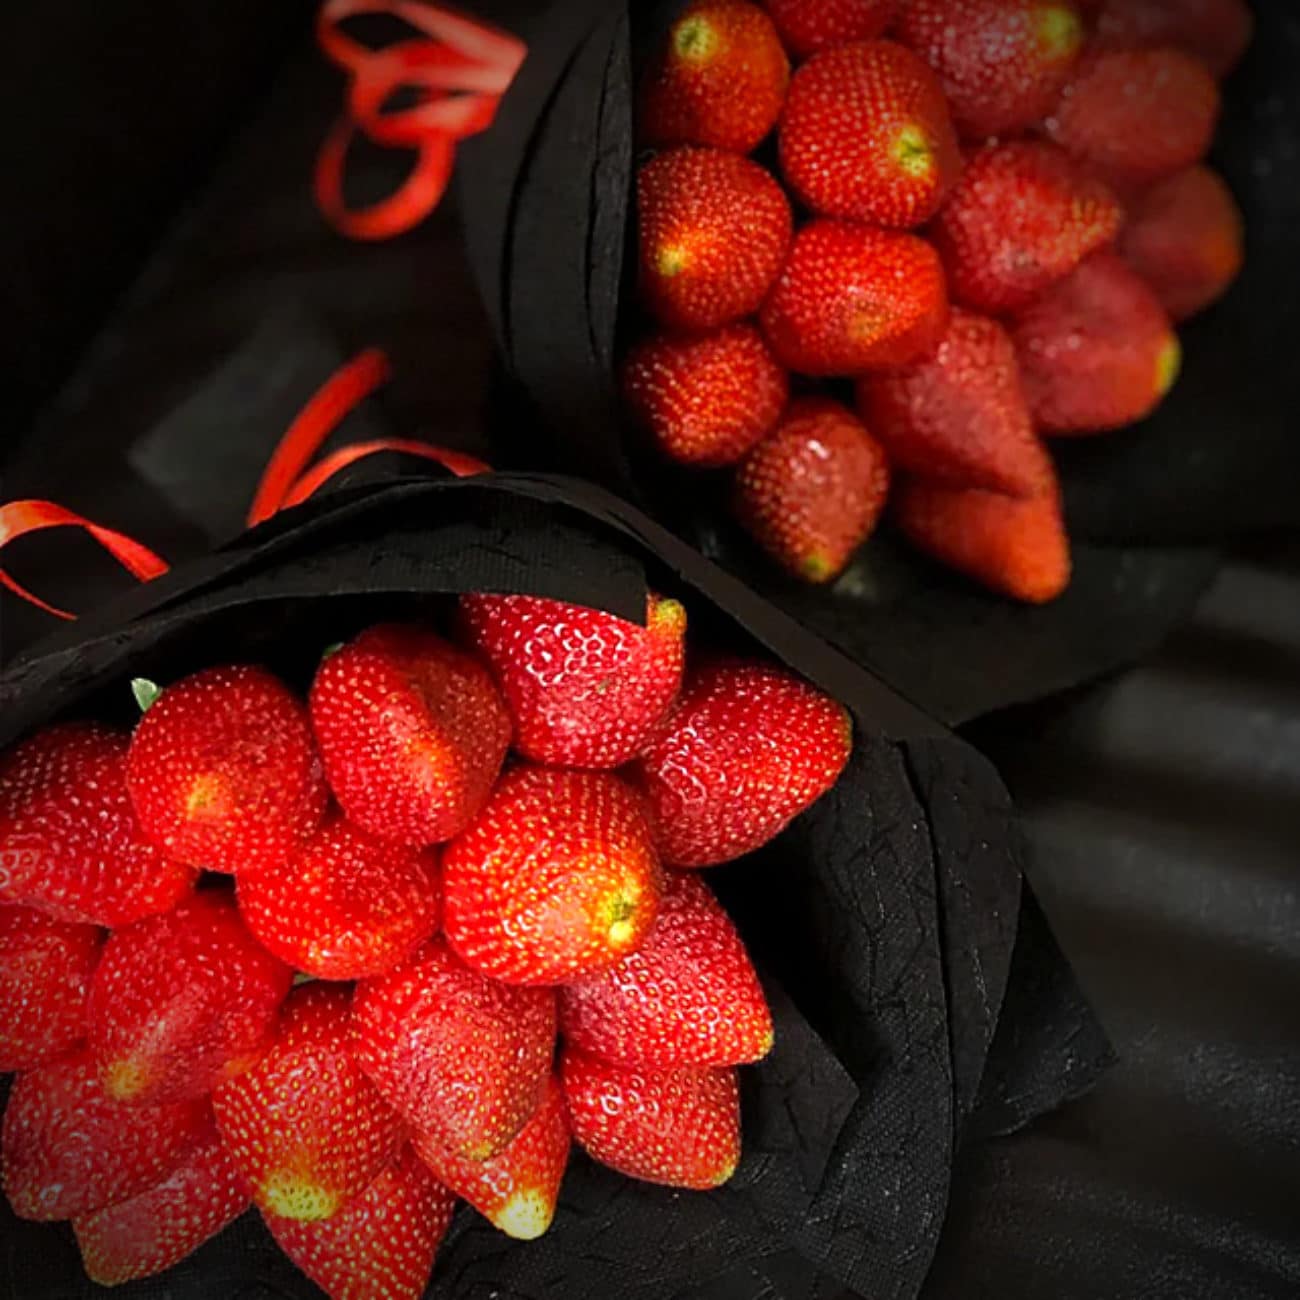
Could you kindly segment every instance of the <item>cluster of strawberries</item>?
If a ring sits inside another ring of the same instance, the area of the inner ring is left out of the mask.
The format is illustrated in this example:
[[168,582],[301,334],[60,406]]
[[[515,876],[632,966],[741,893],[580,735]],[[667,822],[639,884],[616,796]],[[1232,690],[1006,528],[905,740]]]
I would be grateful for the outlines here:
[[994,589],[1027,602],[1049,601],[1069,584],[1070,557],[1054,466],[1040,438],[1110,431],[1149,415],[1175,381],[1181,356],[1174,324],[1211,303],[1234,279],[1242,259],[1242,221],[1225,183],[1202,164],[1220,108],[1217,84],[1248,44],[1252,20],[1243,0],[765,0],[694,0],[671,26],[646,73],[639,104],[638,136],[655,151],[638,171],[640,299],[656,327],[629,350],[622,380],[630,410],[665,455],[692,467],[734,466],[732,501],[737,518],[784,569],[815,583],[836,578],[891,502],[898,529],[924,552]]
[[459,1196],[511,1237],[534,1238],[550,1225],[573,1137],[596,1159],[631,1176],[683,1188],[715,1188],[734,1172],[741,1148],[736,1066],[760,1060],[773,1044],[773,1019],[739,933],[695,870],[757,849],[835,783],[851,751],[847,711],[786,671],[761,663],[706,655],[686,666],[683,606],[651,595],[646,626],[548,599],[475,594],[460,599],[455,643],[417,625],[376,625],[324,655],[305,701],[261,666],[207,668],[164,689],[134,683],[145,712],[129,736],[98,724],[60,723],[21,743],[0,760],[0,1071],[17,1071],[3,1121],[3,1189],[16,1215],[33,1221],[71,1220],[89,1276],[108,1285],[166,1270],[254,1204],[285,1253],[335,1300],[420,1297]]

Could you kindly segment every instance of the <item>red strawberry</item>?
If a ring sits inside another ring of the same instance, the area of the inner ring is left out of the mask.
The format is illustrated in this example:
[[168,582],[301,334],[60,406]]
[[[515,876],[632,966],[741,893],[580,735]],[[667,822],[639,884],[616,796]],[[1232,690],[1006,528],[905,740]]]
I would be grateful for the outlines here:
[[79,1052],[17,1077],[8,1101],[3,1128],[3,1183],[11,1207],[20,1218],[42,1221],[72,1218],[127,1199],[155,1185],[176,1168],[210,1116],[206,1101],[187,1101],[151,1107],[123,1106],[104,1094],[89,1052]]
[[1030,410],[1041,429],[1052,434],[1087,433],[1118,428],[1145,417],[1159,404],[1177,377],[1181,355],[1178,340],[1161,305],[1149,288],[1114,254],[1096,254],[1017,318],[1012,331]]
[[92,974],[100,954],[103,933],[94,926],[57,920],[39,911],[16,905],[0,905],[0,1072],[28,1070],[63,1055],[85,1036],[87,998]]
[[624,362],[622,381],[629,409],[663,454],[680,463],[707,468],[729,465],[740,459],[776,424],[789,397],[789,376],[772,355],[760,333],[750,324],[736,324],[709,335],[686,337],[658,333],[635,345]]
[[685,1067],[660,1071],[640,1070],[609,1063],[570,1048],[562,1055],[562,1077],[573,1135],[594,1159],[628,1176],[655,1183],[698,1190],[717,1188],[732,1177],[740,1157],[740,1114],[736,1072],[732,1069]]
[[610,966],[641,943],[655,920],[662,889],[662,877],[644,804],[639,794],[613,774],[520,766],[504,776],[481,816],[447,848],[444,863],[446,900],[445,929],[450,944],[463,961],[484,974],[514,984],[554,984]]
[[516,750],[535,761],[562,766],[602,768],[619,766],[637,753],[678,692],[682,675],[686,614],[679,602],[648,594],[644,628],[603,612],[548,599],[527,596],[473,594],[460,598],[461,625],[474,648],[487,660],[501,688],[514,723]]
[[311,717],[331,787],[348,818],[362,830],[409,845],[421,846],[449,839],[471,821],[486,800],[502,764],[510,737],[509,716],[488,672],[480,663],[433,633],[414,627],[383,625],[369,629],[326,659],[311,689]]
[[922,224],[934,214],[960,170],[961,160],[944,96],[936,77],[914,53],[891,41],[874,41],[846,45],[817,54],[794,75],[781,122],[779,144],[781,168],[788,183],[806,205],[821,215],[861,220],[888,227],[905,228]]
[[897,39],[914,50],[940,77],[958,132],[971,139],[1010,134],[1030,126],[1051,111],[1078,58],[1084,39],[1084,25],[1072,0],[906,0],[897,26]]
[[452,1152],[438,1138],[416,1134],[412,1145],[438,1181],[471,1204],[501,1231],[516,1239],[532,1240],[545,1233],[552,1221],[571,1146],[566,1106],[559,1084],[553,1077],[547,1081],[545,1096],[535,1115],[501,1153],[484,1161],[473,1161]]
[[1246,0],[1104,0],[1098,17],[1094,43],[1099,48],[1149,48],[1174,45],[1204,61],[1216,77],[1225,77],[1239,61],[1250,43],[1253,31],[1253,17]]
[[456,1198],[436,1181],[408,1146],[396,1161],[379,1173],[370,1186],[328,1221],[304,1222],[264,1213],[264,1219],[275,1240],[288,1258],[332,1300],[420,1300],[426,1290],[438,1249],[451,1221]]
[[789,63],[770,18],[755,5],[742,0],[693,0],[673,23],[654,56],[641,87],[639,120],[642,137],[649,145],[699,144],[748,154],[775,126],[783,104],[789,77]]
[[821,50],[857,41],[871,40],[881,35],[892,22],[901,0],[766,0],[766,7],[787,47],[796,57],[805,58]]
[[912,544],[935,559],[996,591],[1028,603],[1043,604],[1062,594],[1070,579],[1069,547],[1056,488],[1034,497],[1015,498],[976,489],[957,489],[913,479],[903,484],[895,501],[896,522]]
[[919,237],[850,223],[820,219],[812,221],[796,235],[789,256],[762,310],[762,326],[774,354],[790,369],[818,377],[853,374],[874,368],[905,364],[931,351],[946,329],[948,310],[943,271],[934,249]]
[[698,874],[672,872],[659,917],[644,945],[609,971],[574,982],[560,991],[560,1024],[566,1041],[583,1052],[626,1065],[657,1069],[689,1065],[722,1067],[754,1062],[768,1054],[774,1040],[771,1013],[746,949],[732,922]]
[[994,320],[958,310],[953,313],[949,329],[934,356],[911,367],[867,376],[858,385],[858,406],[864,422],[883,443],[895,467],[951,486],[980,487],[1016,495],[1033,495],[1049,485],[1052,475],[1050,460],[1036,436],[1021,387],[1015,349],[1006,331]]
[[127,738],[95,725],[70,724],[46,729],[0,758],[0,902],[27,904],[65,920],[115,927],[172,908],[193,887],[194,871],[168,859],[144,838],[128,795],[126,783]]
[[205,891],[165,916],[146,919],[111,936],[93,979],[89,1003],[90,1046],[106,1093],[117,1101],[154,1104],[204,1096],[222,1081],[242,1071],[259,1056],[274,1036],[278,1011],[291,985],[292,971],[261,948],[242,924],[232,898],[223,893]]
[[1158,183],[1130,204],[1128,222],[1119,242],[1119,252],[1130,267],[1152,288],[1173,320],[1180,321],[1198,313],[1221,296],[1240,272],[1243,260],[1243,219],[1230,190],[1220,177],[1207,167],[1197,166]]
[[707,663],[690,674],[680,699],[635,769],[647,791],[665,863],[680,867],[698,867],[729,861],[764,845],[835,784],[851,753],[852,721],[842,706],[782,669],[764,663],[722,660]]
[[758,309],[777,274],[790,244],[793,220],[788,199],[771,174],[752,160],[714,149],[682,147],[658,155],[642,166],[638,174],[639,255],[639,287],[645,305],[665,326],[707,332],[746,316]]
[[327,980],[350,980],[382,973],[408,959],[440,927],[441,885],[435,849],[416,850],[377,838],[337,816],[329,819],[285,867],[243,874],[238,881],[239,908],[247,926],[265,947],[300,971]]
[[334,1216],[369,1185],[399,1149],[401,1123],[360,1069],[349,1046],[350,996],[348,989],[312,983],[295,989],[285,1004],[280,1032],[274,1044],[250,1070],[220,1086],[212,1096],[217,1123],[230,1154],[252,1187],[253,1200],[266,1213],[309,1222]]
[[1143,184],[1194,165],[1204,157],[1212,140],[1220,105],[1218,89],[1208,69],[1196,59],[1173,48],[1100,52],[1084,57],[1045,125],[1052,137],[1074,155],[1120,184]]
[[1124,216],[1117,200],[1104,184],[1088,176],[1057,147],[1045,142],[1017,141],[985,148],[974,155],[953,194],[931,230],[931,236],[943,259],[953,300],[983,313],[998,314],[1025,306],[1046,289],[1070,273],[1085,256],[1111,243],[1119,231]]
[[354,1046],[358,1061],[383,1094],[419,1132],[442,1139],[459,1154],[478,1161],[496,1155],[511,1142],[540,1104],[553,1055],[556,1029],[555,995],[552,990],[505,986],[468,968],[439,939],[426,946],[410,965],[358,986],[353,1015]]
[[250,1206],[249,1189],[209,1119],[178,1167],[160,1183],[112,1206],[75,1218],[73,1224],[84,1267],[91,1280],[103,1286],[113,1286],[167,1271],[224,1229]]
[[753,451],[737,471],[732,503],[739,521],[781,566],[797,577],[813,582],[829,582],[841,573],[860,544],[873,532],[887,496],[889,473],[884,450],[847,408],[827,398],[804,398],[793,403],[779,427]]

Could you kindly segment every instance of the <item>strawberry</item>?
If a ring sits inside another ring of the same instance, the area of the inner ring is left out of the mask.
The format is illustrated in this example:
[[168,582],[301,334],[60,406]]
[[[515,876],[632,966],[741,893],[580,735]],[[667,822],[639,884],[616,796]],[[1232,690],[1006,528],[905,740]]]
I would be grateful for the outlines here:
[[730,1066],[759,1061],[773,1046],[773,1025],[769,1008],[744,944],[727,914],[698,874],[671,872],[660,914],[645,943],[611,970],[576,981],[559,991],[560,1026],[567,1043],[585,1053],[629,1066],[660,1069],[682,1066]]
[[689,1067],[658,1071],[641,1070],[607,1062],[567,1047],[560,1066],[573,1135],[594,1159],[632,1178],[683,1188],[709,1190],[729,1181],[740,1157],[740,1117],[736,1070]]
[[699,144],[746,154],[756,147],[774,128],[784,102],[789,76],[789,63],[772,22],[761,9],[745,0],[693,0],[670,26],[647,71],[640,91],[639,122],[642,139],[650,145]]
[[123,1201],[72,1220],[86,1274],[101,1286],[113,1286],[167,1271],[216,1235],[246,1210],[251,1202],[247,1186],[209,1118],[178,1166],[160,1183]]
[[682,672],[687,613],[679,603],[651,593],[647,595],[645,627],[600,611],[532,596],[472,594],[460,598],[461,626],[471,644],[488,662],[506,700],[515,728],[515,749],[534,761],[563,766],[602,768],[619,766],[638,752],[679,691]]
[[612,965],[640,944],[654,922],[662,889],[662,878],[645,807],[638,793],[612,774],[519,766],[503,778],[481,816],[447,848],[444,863],[446,900],[445,927],[448,942],[462,960],[485,975],[513,984],[555,984]]
[[193,886],[194,871],[167,858],[144,837],[128,796],[126,781],[127,739],[97,725],[65,724],[38,733],[0,759],[0,902],[27,904],[64,920],[107,926],[121,925],[173,908]]
[[451,1151],[437,1137],[415,1134],[412,1146],[439,1182],[468,1202],[507,1236],[528,1241],[544,1235],[552,1222],[571,1144],[564,1094],[553,1076],[547,1083],[544,1098],[535,1114],[507,1147],[497,1155],[483,1161],[472,1161]]
[[0,905],[0,1072],[28,1070],[64,1054],[85,1037],[86,1005],[91,978],[102,948],[102,932],[94,926],[58,920],[36,910],[16,905]]
[[141,1193],[172,1173],[209,1118],[207,1102],[194,1100],[151,1107],[120,1105],[103,1092],[90,1053],[81,1051],[17,1077],[8,1101],[3,1128],[3,1183],[11,1207],[20,1218],[43,1221],[67,1219],[92,1212]]
[[853,42],[871,40],[881,35],[892,22],[901,0],[766,0],[766,7],[788,49],[798,58],[805,58],[824,49]]
[[895,499],[895,518],[902,532],[918,549],[988,587],[1026,603],[1044,604],[1063,592],[1071,578],[1069,548],[1056,487],[1033,497],[1011,497],[976,489],[952,488],[920,480],[905,481]]
[[1012,329],[1026,394],[1034,419],[1041,429],[1050,434],[1088,433],[1118,428],[1145,417],[1159,404],[1178,376],[1180,345],[1168,318],[1153,292],[1114,254],[1101,253],[1087,260],[1068,278],[1018,316]]
[[1084,24],[1072,0],[909,0],[903,5],[895,37],[918,54],[939,75],[956,127],[964,137],[979,140],[996,135],[1009,135],[1030,126],[1051,111],[1083,47]]
[[420,1300],[426,1290],[438,1248],[451,1222],[455,1201],[407,1146],[396,1161],[380,1172],[368,1188],[327,1221],[305,1222],[263,1213],[264,1220],[283,1253],[332,1300]]
[[1173,46],[1201,59],[1218,79],[1225,77],[1237,64],[1250,43],[1253,32],[1253,16],[1246,0],[1103,0],[1097,20],[1094,44],[1097,48],[1146,48]]
[[213,1107],[223,1140],[252,1189],[253,1201],[266,1213],[306,1221],[330,1218],[358,1196],[398,1152],[401,1123],[360,1069],[349,1046],[350,994],[346,988],[310,983],[295,989],[286,1002],[279,1035],[269,1050],[246,1072],[222,1084],[213,1094]]
[[336,815],[328,820],[285,867],[243,874],[238,881],[239,910],[250,930],[267,949],[302,972],[327,980],[351,980],[385,972],[409,958],[440,926],[442,888],[435,849],[415,850],[374,836]]
[[864,421],[885,446],[893,464],[899,469],[955,487],[977,487],[1018,495],[1031,495],[1044,489],[1052,479],[1050,460],[1035,434],[1021,386],[1014,345],[1004,328],[993,319],[955,310],[947,333],[933,357],[907,368],[866,376],[858,384],[858,407]]
[[733,860],[768,842],[835,784],[849,758],[852,744],[852,722],[845,708],[783,669],[757,662],[714,660],[691,672],[679,700],[634,770],[648,796],[664,861],[676,867],[699,867]]
[[639,284],[643,303],[662,324],[672,328],[707,332],[749,315],[760,306],[780,268],[791,240],[793,220],[788,199],[771,174],[749,159],[715,149],[680,147],[657,155],[639,169],[637,184],[639,227]]
[[1016,141],[991,145],[975,153],[930,234],[943,259],[953,299],[975,311],[996,315],[1023,307],[1058,280],[1066,277],[1085,256],[1112,243],[1124,219],[1119,202],[1106,186],[1086,174],[1059,149],[1047,142]]
[[441,940],[434,940],[407,967],[358,985],[353,1014],[354,1049],[359,1063],[390,1103],[421,1133],[439,1138],[460,1155],[477,1161],[502,1152],[540,1105],[553,1056],[556,1028],[555,996],[552,990],[505,986],[466,967]]
[[915,54],[893,41],[870,41],[841,46],[816,55],[794,74],[780,127],[779,151],[782,173],[798,197],[816,213],[898,228],[915,227],[932,217],[960,170],[961,160],[947,105],[937,78]]
[[903,365],[933,350],[946,327],[948,310],[943,271],[934,249],[920,237],[821,218],[808,224],[796,235],[788,258],[761,312],[762,327],[775,356],[790,369],[815,377],[853,374],[877,367]]
[[89,1000],[89,1042],[104,1089],[116,1101],[149,1104],[204,1096],[223,1080],[241,1072],[259,1056],[274,1035],[278,1013],[291,985],[293,971],[262,949],[244,927],[230,895],[216,891],[200,893],[165,916],[148,918],[113,934],[95,973]]
[[1204,158],[1212,139],[1221,101],[1214,78],[1200,61],[1176,49],[1162,49],[1102,51],[1088,55],[1080,63],[1046,124],[1047,132],[1068,151],[1120,185],[1141,185],[1191,166]]
[[318,671],[311,690],[310,710],[330,785],[349,820],[369,833],[417,847],[450,839],[471,821],[487,798],[501,766],[510,740],[510,722],[503,702],[484,666],[435,634],[415,627],[383,625],[371,628],[328,657]]
[[680,463],[706,468],[730,465],[741,458],[774,427],[789,397],[789,376],[771,353],[759,332],[750,324],[734,324],[715,333],[694,337],[657,333],[635,345],[623,363],[622,382],[629,409],[663,454]]
[[804,398],[793,403],[779,427],[751,453],[736,473],[732,505],[739,521],[768,553],[791,574],[812,582],[829,582],[843,571],[857,548],[873,532],[886,500],[889,476],[884,450],[848,409],[837,402],[822,398]]
[[1120,255],[1154,292],[1174,321],[1181,321],[1203,310],[1225,292],[1241,269],[1244,253],[1243,219],[1232,194],[1222,179],[1207,167],[1197,166],[1154,185],[1129,206],[1129,219],[1118,246]]

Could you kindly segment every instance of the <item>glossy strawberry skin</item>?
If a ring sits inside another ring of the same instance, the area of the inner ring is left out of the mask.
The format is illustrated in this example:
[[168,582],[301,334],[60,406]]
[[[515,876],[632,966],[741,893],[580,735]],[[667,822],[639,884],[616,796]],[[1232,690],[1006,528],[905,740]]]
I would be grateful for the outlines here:
[[836,401],[807,397],[793,403],[778,428],[751,453],[737,471],[732,496],[733,508],[739,521],[772,558],[794,576],[810,582],[830,582],[842,572],[859,546],[872,534],[886,502],[890,472],[884,449],[852,413]]
[[479,594],[461,596],[460,626],[468,643],[485,659],[494,675],[511,715],[517,752],[534,761],[557,766],[604,769],[619,766],[637,753],[678,693],[683,669],[686,612],[680,604],[652,593],[647,596],[645,627],[604,612],[541,597]]
[[1234,68],[1249,45],[1253,31],[1253,16],[1246,0],[1105,0],[1097,17],[1094,46],[1100,49],[1119,49],[1177,47],[1202,60],[1216,77],[1223,78]]
[[882,35],[889,26],[900,6],[900,0],[766,0],[766,7],[787,48],[798,58],[806,58],[822,50],[852,42],[871,40]]
[[781,170],[796,195],[817,214],[903,229],[923,224],[935,213],[960,170],[961,158],[943,93],[932,71],[909,50],[891,41],[853,43],[818,54],[795,73],[781,122],[779,140]]
[[500,769],[510,738],[510,723],[504,704],[485,667],[432,632],[408,626],[383,625],[371,628],[328,657],[318,671],[310,697],[311,718],[333,793],[350,821],[370,833],[416,847],[448,840],[470,822],[484,803]]
[[171,909],[193,888],[194,871],[166,857],[146,839],[132,807],[126,785],[127,739],[99,725],[68,724],[45,729],[0,758],[0,902],[26,904],[63,920],[114,927]]
[[639,285],[642,302],[661,324],[672,329],[701,332],[714,330],[756,312],[779,270],[790,243],[793,221],[789,201],[771,174],[752,160],[714,149],[681,147],[658,154],[639,169],[637,184],[639,231]]
[[645,1181],[696,1190],[708,1190],[724,1184],[735,1170],[740,1154],[740,1117],[736,1071],[691,1067],[660,1071],[635,1069],[606,1062],[567,1047],[562,1056],[562,1078],[573,1134],[594,1159],[626,1175]]
[[789,377],[754,326],[742,322],[702,336],[687,336],[657,333],[641,341],[629,352],[622,369],[622,387],[630,412],[664,455],[679,463],[711,469],[737,462],[776,425],[789,397]]
[[647,793],[664,863],[676,867],[699,867],[729,861],[764,845],[835,784],[851,753],[852,725],[845,708],[783,669],[761,663],[721,659],[700,664],[689,674],[680,699],[633,771]]
[[390,974],[358,984],[353,1013],[353,1045],[357,1060],[382,1094],[417,1131],[439,1137],[456,1152],[472,1159],[487,1159],[505,1148],[540,1105],[553,1054],[556,1030],[555,995],[551,989],[512,987],[495,982],[465,966],[440,939],[427,944],[411,963]]

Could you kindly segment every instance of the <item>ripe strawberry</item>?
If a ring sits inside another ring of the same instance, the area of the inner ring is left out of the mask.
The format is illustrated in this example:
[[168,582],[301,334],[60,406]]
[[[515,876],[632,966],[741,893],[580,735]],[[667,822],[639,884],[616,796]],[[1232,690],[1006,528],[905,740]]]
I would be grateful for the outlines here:
[[11,1207],[20,1218],[41,1221],[68,1219],[115,1204],[152,1187],[175,1169],[209,1117],[206,1101],[187,1101],[151,1107],[126,1107],[110,1099],[100,1086],[93,1060],[87,1052],[78,1052],[18,1077],[9,1098],[3,1125],[3,1184]]
[[1225,77],[1239,61],[1250,43],[1253,31],[1253,17],[1246,0],[1104,0],[1097,21],[1094,43],[1097,48],[1150,48],[1172,45],[1201,59],[1218,79]]
[[1047,434],[1088,433],[1121,427],[1147,416],[1164,397],[1177,377],[1181,355],[1178,340],[1162,307],[1150,289],[1113,253],[1096,254],[1018,317],[1012,329],[1025,391],[1035,421]]
[[765,337],[778,359],[792,370],[817,377],[855,374],[869,369],[906,364],[932,350],[946,329],[948,309],[943,272],[936,251],[920,237],[821,218],[808,224],[796,235],[788,258],[761,312]]
[[743,942],[727,915],[698,874],[671,872],[657,923],[640,949],[606,972],[584,978],[560,989],[560,1028],[568,1043],[582,1052],[624,1065],[660,1069],[689,1065],[721,1067],[755,1062],[765,1056],[773,1044],[772,1016]]
[[798,58],[805,58],[824,49],[853,42],[871,40],[881,35],[891,23],[901,0],[766,0],[766,7],[788,49]]
[[752,324],[736,324],[709,335],[685,337],[661,333],[645,338],[630,351],[623,365],[623,388],[630,411],[664,455],[680,463],[709,468],[734,464],[774,427],[789,397],[789,377]]
[[438,1138],[417,1134],[413,1138],[413,1148],[438,1181],[469,1203],[509,1237],[532,1241],[546,1232],[552,1221],[571,1146],[567,1113],[562,1090],[553,1076],[547,1081],[544,1099],[535,1114],[502,1153],[483,1161],[472,1161],[451,1151]]
[[1141,185],[1191,166],[1204,158],[1212,140],[1220,104],[1217,86],[1208,69],[1196,59],[1175,49],[1102,51],[1085,57],[1064,89],[1058,105],[1045,124],[1050,135],[1067,150],[1120,185]]
[[736,1070],[688,1067],[659,1071],[640,1070],[610,1063],[568,1047],[562,1055],[562,1079],[573,1135],[594,1159],[626,1175],[646,1181],[706,1191],[726,1183],[734,1172],[740,1157],[740,1117]]
[[1210,169],[1199,165],[1155,185],[1130,204],[1129,219],[1118,246],[1120,255],[1154,292],[1175,322],[1187,319],[1220,298],[1239,273],[1243,260],[1243,221],[1232,194],[1221,178]]
[[620,766],[638,752],[677,694],[682,676],[686,614],[679,602],[648,594],[644,628],[603,612],[548,599],[527,596],[474,594],[460,598],[461,624],[472,646],[487,660],[504,695],[513,720],[516,750],[537,762],[563,766],[601,768]]
[[643,141],[651,145],[699,144],[746,154],[756,147],[774,128],[784,102],[789,76],[789,63],[771,19],[755,5],[744,0],[693,0],[673,23],[652,59],[641,87],[639,121]]
[[97,725],[70,724],[49,728],[16,747],[0,760],[0,901],[30,905],[64,920],[114,927],[169,910],[193,887],[194,871],[165,857],[143,835],[128,796],[126,782],[127,739]]
[[244,928],[232,898],[223,892],[203,892],[165,916],[145,919],[111,936],[92,982],[89,1003],[89,1042],[106,1094],[120,1102],[151,1104],[205,1096],[224,1079],[235,1076],[257,1059],[274,1035],[278,1013],[292,982],[292,971],[263,949]]
[[101,1286],[112,1286],[161,1273],[174,1266],[235,1220],[250,1204],[249,1188],[223,1145],[210,1118],[178,1166],[160,1183],[134,1196],[72,1221],[86,1274]]
[[432,632],[414,627],[383,625],[371,628],[328,657],[318,671],[310,695],[311,717],[331,787],[348,818],[358,827],[383,838],[418,847],[449,839],[471,821],[487,798],[501,766],[511,736],[507,711],[485,667]]
[[1118,201],[1105,185],[1087,175],[1059,149],[1047,142],[1016,141],[988,146],[975,154],[930,234],[943,259],[953,300],[981,313],[998,314],[1023,307],[1058,280],[1069,274],[1085,256],[1113,242],[1124,217]]
[[425,1293],[438,1249],[451,1221],[456,1198],[438,1183],[407,1146],[396,1161],[380,1172],[368,1188],[327,1221],[303,1222],[264,1213],[264,1219],[275,1240],[290,1260],[332,1300],[421,1300]]
[[1012,134],[1030,126],[1051,111],[1078,58],[1084,39],[1084,25],[1072,0],[906,0],[895,32],[898,40],[915,51],[939,76],[958,132],[970,139]]
[[15,905],[0,905],[0,1072],[28,1070],[66,1054],[86,1033],[86,1003],[92,974],[101,952],[102,932],[93,926],[57,920],[37,910]]
[[761,304],[781,266],[791,240],[793,220],[788,199],[771,174],[752,160],[718,150],[684,147],[661,153],[643,165],[638,173],[639,279],[642,301],[661,323],[673,329],[711,331],[753,313]]
[[732,505],[741,524],[784,569],[808,582],[829,582],[841,573],[860,544],[873,532],[887,497],[889,474],[884,450],[847,408],[827,398],[804,398],[793,403],[779,427],[753,451],[736,472]]
[[883,443],[895,467],[950,486],[975,487],[1017,495],[1033,495],[1051,484],[1052,464],[1035,433],[1020,382],[1015,349],[1006,331],[994,320],[959,310],[953,312],[949,329],[933,357],[906,368],[863,377],[858,386],[858,407],[864,421]]
[[459,957],[480,973],[513,984],[555,984],[610,966],[641,943],[655,920],[663,879],[641,796],[613,774],[520,766],[503,778],[480,817],[447,848],[444,860],[446,937]]
[[213,1094],[213,1106],[223,1141],[251,1187],[254,1202],[266,1213],[307,1222],[332,1217],[363,1191],[399,1151],[401,1123],[359,1067],[349,1047],[350,994],[346,988],[310,983],[295,989],[286,1001],[279,1036],[253,1068],[221,1085]]
[[903,484],[894,504],[898,527],[917,548],[946,565],[1003,594],[1028,603],[1046,603],[1063,592],[1069,582],[1071,561],[1056,487],[1035,497],[1011,497],[976,489],[951,488],[921,480],[911,480]]
[[947,105],[937,78],[915,54],[893,41],[872,41],[846,45],[818,54],[795,73],[781,120],[779,146],[781,168],[791,188],[815,213],[898,228],[916,227],[933,216],[960,170],[961,160]]
[[676,867],[698,867],[729,861],[766,844],[836,783],[851,753],[852,722],[845,708],[783,669],[757,662],[718,660],[697,667],[689,676],[677,704],[634,769],[647,791],[664,862]]
[[338,816],[330,818],[284,868],[242,874],[238,882],[239,910],[250,930],[265,947],[298,970],[326,980],[352,980],[382,973],[406,960],[439,929],[441,910],[441,885],[435,849],[415,850],[373,836]]
[[466,967],[441,940],[434,940],[407,967],[358,985],[353,1015],[354,1049],[359,1063],[390,1103],[421,1133],[443,1139],[457,1153],[478,1161],[502,1152],[539,1106],[552,1061],[556,1029],[555,995],[552,990],[505,986]]

